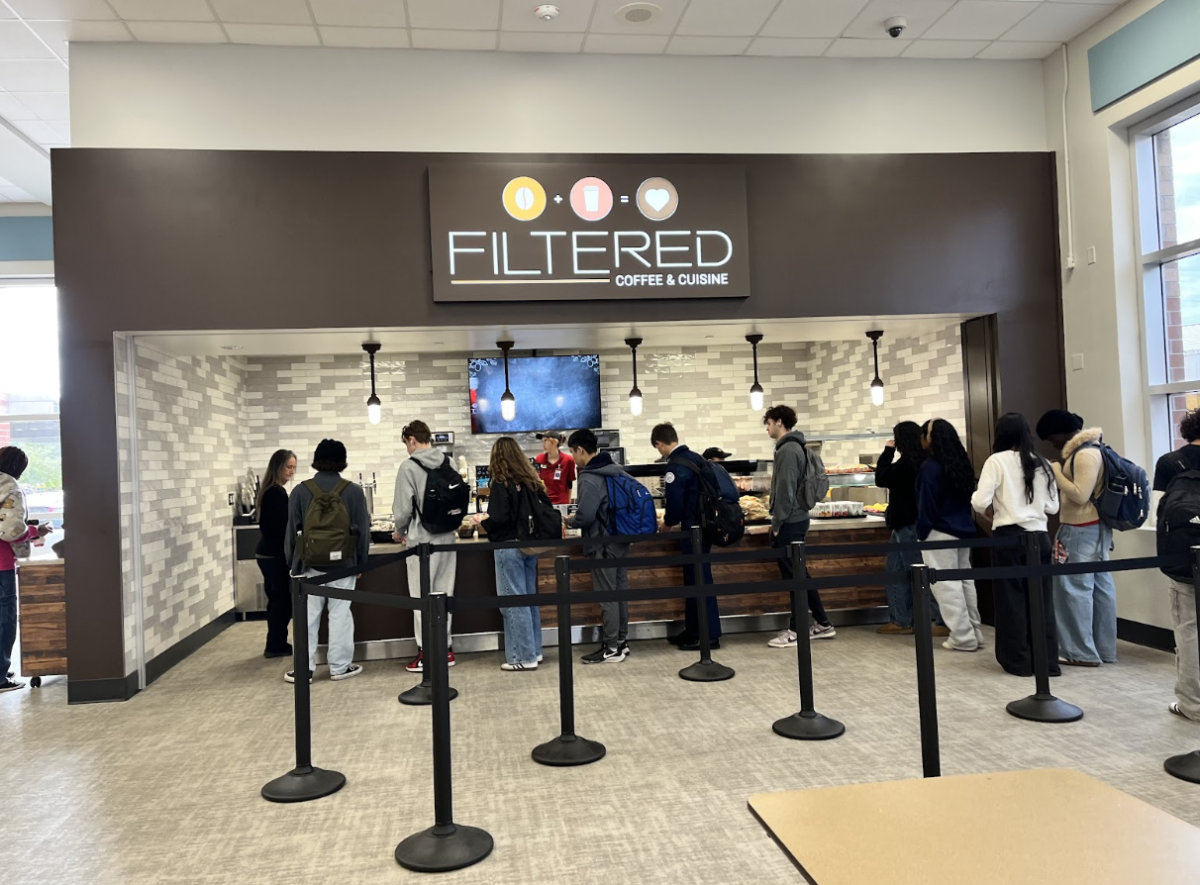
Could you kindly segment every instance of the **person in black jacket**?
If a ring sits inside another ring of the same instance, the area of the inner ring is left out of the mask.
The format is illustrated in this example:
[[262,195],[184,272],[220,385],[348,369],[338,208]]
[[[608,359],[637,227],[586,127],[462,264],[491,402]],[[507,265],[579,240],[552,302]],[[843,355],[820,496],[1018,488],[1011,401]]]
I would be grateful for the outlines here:
[[288,493],[285,486],[293,479],[297,466],[296,455],[291,450],[279,449],[271,456],[261,484],[256,505],[261,533],[261,539],[256,550],[256,560],[264,580],[264,587],[267,598],[267,634],[264,658],[290,656],[294,652],[288,641],[288,629],[292,616],[292,603],[290,590],[289,567],[284,551],[284,543],[288,520]]
[[[922,446],[922,427],[915,422],[903,420],[893,428],[893,439],[888,441],[877,463],[875,474],[875,485],[889,491],[886,523],[891,532],[891,540],[895,545],[917,542],[916,526],[918,514],[916,484],[919,470],[926,456]],[[913,633],[913,603],[910,584],[907,578],[887,585],[889,622],[877,629],[877,633],[888,635],[908,635]],[[920,551],[896,551],[888,554],[887,571],[908,573],[912,566],[922,562]],[[936,600],[931,600],[937,626],[933,628],[934,635],[947,636],[949,632],[942,623]]]

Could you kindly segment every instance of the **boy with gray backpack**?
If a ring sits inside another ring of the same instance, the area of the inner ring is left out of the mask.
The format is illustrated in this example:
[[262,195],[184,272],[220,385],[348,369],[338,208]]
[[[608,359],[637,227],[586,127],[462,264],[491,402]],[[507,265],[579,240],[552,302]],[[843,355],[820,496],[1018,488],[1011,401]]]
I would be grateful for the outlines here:
[[[346,447],[339,441],[325,438],[317,446],[312,465],[317,475],[296,487],[289,499],[288,525],[284,540],[285,554],[294,576],[319,577],[325,572],[366,565],[370,542],[369,527],[370,521],[364,492],[360,486],[340,477],[347,465]],[[311,683],[314,669],[316,639],[322,611],[327,605],[329,634],[327,653],[331,680],[339,681],[361,674],[362,666],[352,663],[354,644],[354,624],[349,601],[309,594],[307,611],[309,643],[308,679]],[[355,589],[356,575],[330,582],[329,587],[341,589]],[[294,683],[295,671],[287,671],[285,682]]]

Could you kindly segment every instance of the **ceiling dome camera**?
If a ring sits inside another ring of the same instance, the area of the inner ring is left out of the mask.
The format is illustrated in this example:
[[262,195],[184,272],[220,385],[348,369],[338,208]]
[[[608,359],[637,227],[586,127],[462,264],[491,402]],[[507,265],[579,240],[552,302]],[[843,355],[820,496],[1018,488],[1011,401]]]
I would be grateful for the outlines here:
[[886,31],[891,38],[899,38],[907,26],[907,21],[905,17],[901,16],[897,16],[888,19],[885,23],[885,27]]

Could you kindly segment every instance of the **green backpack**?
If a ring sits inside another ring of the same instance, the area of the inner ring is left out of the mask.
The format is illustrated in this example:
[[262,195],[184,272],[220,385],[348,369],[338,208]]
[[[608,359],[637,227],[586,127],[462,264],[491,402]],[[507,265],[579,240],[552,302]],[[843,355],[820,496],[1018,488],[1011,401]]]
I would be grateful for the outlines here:
[[304,518],[301,547],[301,560],[307,568],[335,568],[349,564],[354,557],[356,544],[351,532],[351,525],[347,507],[341,494],[351,483],[343,479],[328,493],[320,489],[314,479],[302,483],[314,495]]

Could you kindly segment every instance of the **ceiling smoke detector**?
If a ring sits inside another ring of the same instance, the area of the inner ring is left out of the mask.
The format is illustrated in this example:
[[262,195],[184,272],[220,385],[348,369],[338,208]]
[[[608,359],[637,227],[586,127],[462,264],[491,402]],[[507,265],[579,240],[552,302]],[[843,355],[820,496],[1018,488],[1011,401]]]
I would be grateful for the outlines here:
[[662,13],[661,7],[653,3],[647,2],[635,2],[620,6],[614,13],[614,18],[619,22],[634,25],[646,25],[660,18]]
[[557,18],[560,14],[560,10],[558,6],[551,4],[543,4],[537,6],[534,11],[535,16],[540,20],[544,22],[550,22]]

